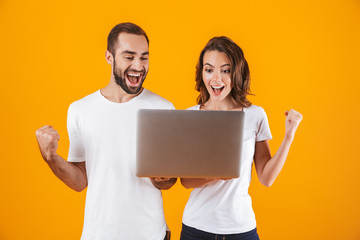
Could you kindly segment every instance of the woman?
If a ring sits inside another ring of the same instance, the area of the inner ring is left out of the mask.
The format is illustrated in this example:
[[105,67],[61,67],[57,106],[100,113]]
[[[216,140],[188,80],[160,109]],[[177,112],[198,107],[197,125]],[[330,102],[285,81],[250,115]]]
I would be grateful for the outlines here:
[[287,111],[285,123],[286,130],[284,140],[275,155],[271,156],[268,140],[272,138],[270,131],[266,114],[262,108],[251,104],[247,97],[250,92],[250,77],[248,64],[240,47],[227,37],[215,37],[209,41],[201,53],[196,69],[196,88],[200,93],[197,105],[189,109],[198,110],[245,111],[244,140],[240,177],[235,179],[181,178],[182,185],[186,188],[193,188],[183,215],[183,226],[181,234],[181,240],[216,239],[259,239],[256,229],[256,222],[248,190],[251,178],[251,171],[253,159],[259,180],[265,186],[271,186],[280,172],[284,164],[296,130],[302,118],[301,114],[293,110]]

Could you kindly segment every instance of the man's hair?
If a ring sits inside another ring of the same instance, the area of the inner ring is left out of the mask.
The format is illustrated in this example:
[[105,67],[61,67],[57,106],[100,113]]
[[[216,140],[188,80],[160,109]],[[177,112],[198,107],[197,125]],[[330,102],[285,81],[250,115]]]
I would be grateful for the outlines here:
[[250,73],[249,69],[248,64],[245,58],[242,50],[237,44],[227,37],[222,36],[220,37],[215,37],[210,40],[201,52],[196,68],[196,84],[195,89],[200,92],[200,94],[197,99],[198,104],[202,105],[206,103],[210,96],[203,81],[202,75],[203,69],[203,62],[204,56],[207,51],[216,51],[225,53],[231,64],[231,79],[232,89],[230,95],[237,104],[242,107],[247,107],[251,106],[251,102],[247,99],[247,95],[251,95],[250,88]]
[[148,44],[149,44],[149,40],[144,30],[137,25],[133,23],[127,22],[123,23],[121,23],[113,27],[108,36],[107,43],[107,50],[110,51],[113,56],[115,56],[116,51],[118,42],[118,38],[119,34],[123,32],[138,35],[143,35],[146,39]]

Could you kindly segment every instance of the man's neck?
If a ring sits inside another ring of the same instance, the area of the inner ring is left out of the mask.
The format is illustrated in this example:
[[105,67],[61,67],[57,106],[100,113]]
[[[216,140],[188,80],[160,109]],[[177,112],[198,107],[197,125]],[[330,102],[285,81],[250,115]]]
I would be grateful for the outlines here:
[[107,99],[112,102],[119,103],[124,103],[129,101],[140,94],[143,90],[143,88],[136,94],[130,94],[126,92],[118,85],[112,81],[109,84],[102,89],[100,89],[101,94]]

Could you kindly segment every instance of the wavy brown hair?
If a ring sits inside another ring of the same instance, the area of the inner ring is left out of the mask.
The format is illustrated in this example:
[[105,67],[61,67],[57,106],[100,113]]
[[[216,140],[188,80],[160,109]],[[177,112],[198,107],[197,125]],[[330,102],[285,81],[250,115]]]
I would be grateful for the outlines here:
[[232,89],[229,95],[234,99],[235,103],[242,107],[247,107],[251,106],[251,102],[247,99],[247,95],[252,95],[250,89],[250,73],[249,69],[248,64],[244,56],[242,49],[234,42],[230,39],[224,36],[212,38],[206,45],[200,54],[199,60],[196,67],[196,84],[195,88],[200,94],[197,99],[197,103],[201,105],[205,104],[209,100],[210,96],[203,81],[202,73],[203,71],[203,60],[204,56],[207,51],[216,51],[225,53],[230,61],[231,69],[231,79]]

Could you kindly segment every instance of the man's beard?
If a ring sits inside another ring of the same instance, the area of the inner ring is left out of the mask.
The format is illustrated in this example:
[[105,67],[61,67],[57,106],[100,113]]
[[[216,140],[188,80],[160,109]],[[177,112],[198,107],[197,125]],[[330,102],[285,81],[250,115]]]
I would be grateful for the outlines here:
[[[144,67],[142,71],[137,71],[130,68],[130,65],[126,70],[125,68],[124,74],[119,68],[118,71],[117,71],[115,59],[114,58],[113,68],[113,72],[115,79],[115,81],[126,93],[131,94],[138,94],[142,88],[142,85],[145,79],[147,72],[146,74],[145,69]],[[128,86],[126,83],[126,75],[128,71],[142,73],[139,85],[136,87]]]

